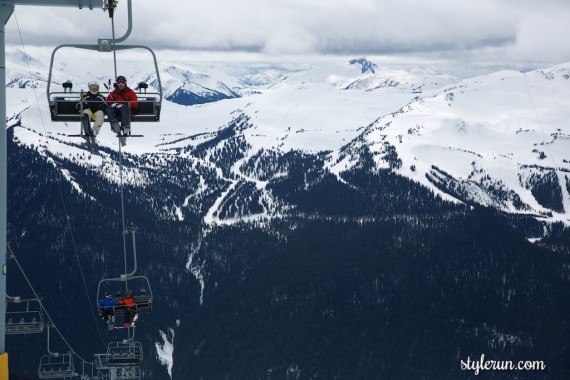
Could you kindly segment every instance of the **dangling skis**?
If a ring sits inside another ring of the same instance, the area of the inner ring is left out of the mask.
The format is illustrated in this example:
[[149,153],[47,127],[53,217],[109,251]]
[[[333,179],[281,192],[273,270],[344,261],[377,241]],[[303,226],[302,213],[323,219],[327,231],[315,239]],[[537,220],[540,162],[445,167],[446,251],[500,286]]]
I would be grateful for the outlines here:
[[88,149],[91,153],[96,155],[100,155],[95,139],[95,137],[91,128],[89,119],[83,118],[82,116],[82,136],[86,141]]
[[86,127],[82,122],[81,133],[82,134],[72,134],[67,136],[72,137],[81,137],[85,139],[88,151],[93,154],[97,155],[101,155],[99,151],[95,140],[95,136],[90,134],[91,132],[89,127],[88,126]]
[[114,326],[114,329],[134,328],[137,325],[135,324],[138,319],[138,313],[134,315],[130,323],[125,323],[124,325],[120,326]]
[[107,322],[108,326],[108,330],[110,331],[114,330],[115,326],[115,317],[114,315],[110,315],[108,320]]

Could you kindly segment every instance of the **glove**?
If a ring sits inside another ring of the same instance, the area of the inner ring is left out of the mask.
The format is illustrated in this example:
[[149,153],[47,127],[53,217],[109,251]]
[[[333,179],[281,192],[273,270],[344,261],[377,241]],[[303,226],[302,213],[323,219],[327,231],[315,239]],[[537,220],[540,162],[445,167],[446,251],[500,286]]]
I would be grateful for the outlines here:
[[112,102],[111,107],[119,109],[123,106],[121,105],[123,104],[113,103]]

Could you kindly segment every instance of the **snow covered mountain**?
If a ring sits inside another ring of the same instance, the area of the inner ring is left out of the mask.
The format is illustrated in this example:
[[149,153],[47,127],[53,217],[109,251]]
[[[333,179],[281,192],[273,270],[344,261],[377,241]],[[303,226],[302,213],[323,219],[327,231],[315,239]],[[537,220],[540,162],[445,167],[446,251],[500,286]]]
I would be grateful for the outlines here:
[[326,83],[340,90],[350,90],[374,92],[378,94],[388,94],[392,95],[416,93],[415,94],[429,93],[429,92],[457,82],[457,78],[450,75],[438,73],[432,69],[426,68],[414,68],[410,70],[381,68],[365,58],[359,58],[346,61],[330,62],[323,62],[307,67],[299,67],[297,71],[284,73],[271,87],[285,86],[294,84],[299,85],[310,83]]
[[201,104],[239,97],[239,91],[247,86],[237,80],[228,76],[224,76],[224,83],[219,79],[215,79],[206,74],[193,72],[178,65],[169,65],[160,67],[162,83],[164,88],[165,99],[174,103],[185,105]]
[[6,58],[6,65],[9,69],[7,77],[6,86],[8,88],[44,87],[45,87],[49,72],[49,67],[44,65],[43,63],[18,49],[9,49]]
[[[291,206],[275,200],[268,186],[277,177],[287,175],[287,168],[273,162],[268,169],[262,162],[277,161],[291,152],[312,155],[326,154],[320,171],[334,173],[341,182],[345,173],[372,156],[376,170],[387,169],[423,185],[445,199],[488,206],[512,214],[529,214],[540,220],[570,222],[570,174],[569,137],[566,124],[570,111],[565,106],[570,100],[564,89],[570,73],[569,64],[526,73],[506,71],[449,84],[450,78],[433,80],[429,92],[425,85],[430,78],[408,74],[404,82],[402,73],[385,73],[367,61],[360,61],[362,69],[348,63],[316,67],[279,79],[273,84],[260,87],[252,94],[241,97],[238,93],[246,87],[243,83],[226,75],[220,80],[177,65],[161,65],[162,79],[166,96],[161,123],[151,127],[144,125],[136,126],[146,138],[130,142],[125,152],[139,156],[158,155],[164,160],[183,159],[195,166],[215,171],[215,183],[225,183],[223,192],[202,213],[206,223],[222,223],[281,214]],[[82,142],[65,136],[75,131],[76,126],[49,122],[47,108],[40,97],[40,108],[31,102],[30,89],[9,88],[9,115],[22,125],[15,127],[15,138],[29,146],[34,145],[42,152],[70,160],[79,155],[83,165],[102,169],[108,167],[111,151],[117,149],[117,142],[109,133],[98,137],[100,145],[111,150],[102,157],[91,157],[82,151]],[[203,201],[190,191],[187,197],[173,201],[168,207],[172,217],[183,218],[185,214],[203,208],[190,200]],[[9,73],[9,83],[25,83],[29,80],[20,69]],[[217,192],[196,170],[200,193]],[[245,187],[255,189],[246,205],[238,205],[239,193]],[[399,78],[390,88],[398,90],[386,92],[378,83],[385,83],[388,77]],[[133,184],[144,185],[145,174],[133,174]],[[152,73],[134,78],[154,83]],[[42,83],[42,69],[34,70],[38,83]],[[212,102],[191,108],[182,105]],[[110,172],[105,175],[113,182],[116,174]],[[19,52],[13,60],[23,59]]]
[[372,155],[377,168],[389,168],[422,184],[447,197],[491,207],[510,213],[529,213],[537,217],[568,222],[570,178],[570,149],[567,122],[570,112],[565,105],[569,99],[562,89],[566,87],[570,72],[570,65],[566,64],[546,70],[540,70],[527,73],[505,72],[468,80],[446,88],[430,97],[418,97],[395,113],[382,116],[373,123],[356,139],[334,154],[331,170],[340,173],[360,163],[364,150]]

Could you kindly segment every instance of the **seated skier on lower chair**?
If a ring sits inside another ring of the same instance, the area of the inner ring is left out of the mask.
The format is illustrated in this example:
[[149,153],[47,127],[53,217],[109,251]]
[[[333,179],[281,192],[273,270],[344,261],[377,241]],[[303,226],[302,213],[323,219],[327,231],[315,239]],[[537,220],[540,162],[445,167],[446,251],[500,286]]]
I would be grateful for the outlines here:
[[111,294],[107,292],[104,299],[99,302],[99,312],[103,320],[107,321],[110,325],[114,325],[115,315],[115,311],[116,303]]
[[125,305],[124,316],[124,323],[123,327],[133,327],[134,322],[136,321],[137,315],[137,310],[136,301],[134,297],[133,292],[129,290],[126,294],[126,296],[124,299],[120,299],[118,302],[119,305]]

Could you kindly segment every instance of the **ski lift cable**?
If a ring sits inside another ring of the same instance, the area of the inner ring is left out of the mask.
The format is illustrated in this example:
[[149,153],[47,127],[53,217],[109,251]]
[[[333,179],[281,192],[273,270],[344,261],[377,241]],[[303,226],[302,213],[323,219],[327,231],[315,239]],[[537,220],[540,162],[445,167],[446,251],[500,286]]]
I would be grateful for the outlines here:
[[124,195],[123,170],[123,157],[122,153],[121,144],[119,144],[119,158],[120,180],[120,192],[121,202],[122,224],[122,229],[124,261],[125,277],[125,295],[128,291],[127,260],[126,237],[127,233],[125,223],[125,218]]
[[523,72],[524,79],[527,92],[532,109],[535,119],[535,120],[539,127],[543,136],[545,133],[543,127],[538,115],[535,104],[533,96],[531,91],[526,72]]
[[[535,120],[537,124],[540,129],[541,134],[546,137],[546,132],[537,111],[535,101],[528,80],[526,71],[523,73],[528,96],[534,114]],[[544,157],[548,160],[552,167],[552,169],[556,174],[557,168],[554,158],[549,154]]]
[[[127,260],[126,237],[126,227],[125,218],[124,195],[123,170],[123,157],[122,153],[121,144],[119,144],[119,165],[120,187],[121,208],[122,222],[123,251],[124,257],[124,264],[125,274],[127,274]],[[115,31],[114,18],[111,14],[112,42],[113,48],[115,45]],[[114,47],[113,50],[114,77],[117,78],[117,65],[116,50]],[[128,290],[128,280],[125,276],[125,295]]]
[[[66,206],[61,187],[61,172],[57,184],[65,215],[68,229],[69,228],[72,244],[79,268],[85,292],[91,313],[103,346],[106,346],[103,336],[99,327],[98,321],[93,310],[92,305],[83,270],[80,260],[74,236]],[[47,146],[49,144],[49,138],[47,138],[48,134],[46,129],[35,86],[32,86],[36,102],[39,111],[40,118],[46,139]],[[15,10],[14,11],[14,16],[24,54],[27,54]],[[29,76],[32,77],[29,62],[26,61]]]
[[[120,187],[121,209],[122,230],[123,246],[124,263],[125,283],[125,295],[128,291],[128,277],[127,258],[126,235],[127,233],[125,219],[124,191],[123,172],[123,156],[121,144],[119,144],[119,167]],[[115,44],[116,46],[114,17],[113,14],[110,14],[111,21],[112,37],[111,42],[113,46],[113,53],[114,75],[115,79],[117,76],[117,62]],[[131,24],[129,21],[129,25]]]
[[49,313],[40,298],[25,272],[20,264],[9,243],[7,243],[7,247],[9,251],[10,258],[14,260],[19,269],[35,297],[38,301],[42,310],[43,310],[46,315],[48,320],[51,321],[53,327],[72,353],[76,356],[82,361],[86,363],[90,363],[90,362],[81,357],[73,347],[69,343],[65,338],[61,331],[57,327]]
[[[123,172],[123,158],[122,153],[121,144],[119,144],[119,153],[120,175],[120,189],[121,203],[122,223],[122,227],[124,262],[125,274],[127,274],[127,264],[126,241],[125,211],[124,204],[124,195]],[[117,66],[116,49],[113,48],[114,78],[117,78]],[[115,30],[114,17],[110,17],[111,19],[112,35],[112,45],[115,46]],[[126,278],[125,281],[125,295],[128,289],[128,283]]]
[[[115,29],[114,18],[111,14],[111,18],[112,36],[112,44],[114,48],[115,45]],[[113,53],[114,71],[114,78],[117,78],[117,64],[116,53],[116,49],[113,48]]]
[[[523,74],[528,95],[536,121],[540,129],[541,134],[546,137],[546,132],[537,111],[533,95],[528,80],[526,70]],[[562,177],[561,179],[562,174],[559,174],[560,168],[556,163],[554,159],[553,155],[549,154],[545,157],[551,165],[551,168],[557,178],[558,181],[563,181]],[[555,135],[554,138],[550,144],[554,145],[554,142],[557,140]],[[569,210],[565,210],[564,201],[562,205],[563,209],[562,213]],[[564,184],[560,183],[560,185],[562,189]],[[546,153],[541,152],[542,155]],[[554,210],[554,212],[560,212],[558,211]],[[563,176],[567,179],[565,175]]]
[[[8,243],[6,244],[10,254],[10,258],[14,260],[27,283],[35,297],[38,301],[41,309],[45,314],[48,320],[48,335],[49,333],[49,325],[51,322],[51,327],[56,331],[65,344],[69,349],[71,354],[75,355],[83,364],[93,364],[92,362],[88,361],[81,356],[77,352],[70,344],[54,322],[52,318],[47,310],[23,269],[18,260],[16,256]],[[52,354],[49,348],[49,342],[48,345],[48,353]],[[48,343],[49,341],[49,334],[48,336]]]
[[[124,256],[125,290],[125,295],[128,290],[128,276],[126,276],[128,272],[127,267],[127,260],[126,237],[127,232],[126,229],[125,217],[124,196],[123,169],[123,157],[122,153],[121,144],[119,144],[120,186],[121,207],[122,221],[123,252]],[[115,45],[115,29],[114,18],[111,14],[112,42],[113,48]],[[117,78],[117,65],[116,50],[114,47],[113,49],[114,77]]]
[[[534,98],[528,81],[527,74],[526,72],[523,72],[524,79],[527,92],[532,109],[535,119],[536,122],[543,136],[545,135],[545,131],[543,127],[543,125],[539,117],[536,107]],[[552,157],[548,156],[549,160],[552,161]],[[553,161],[553,168],[555,167]]]

